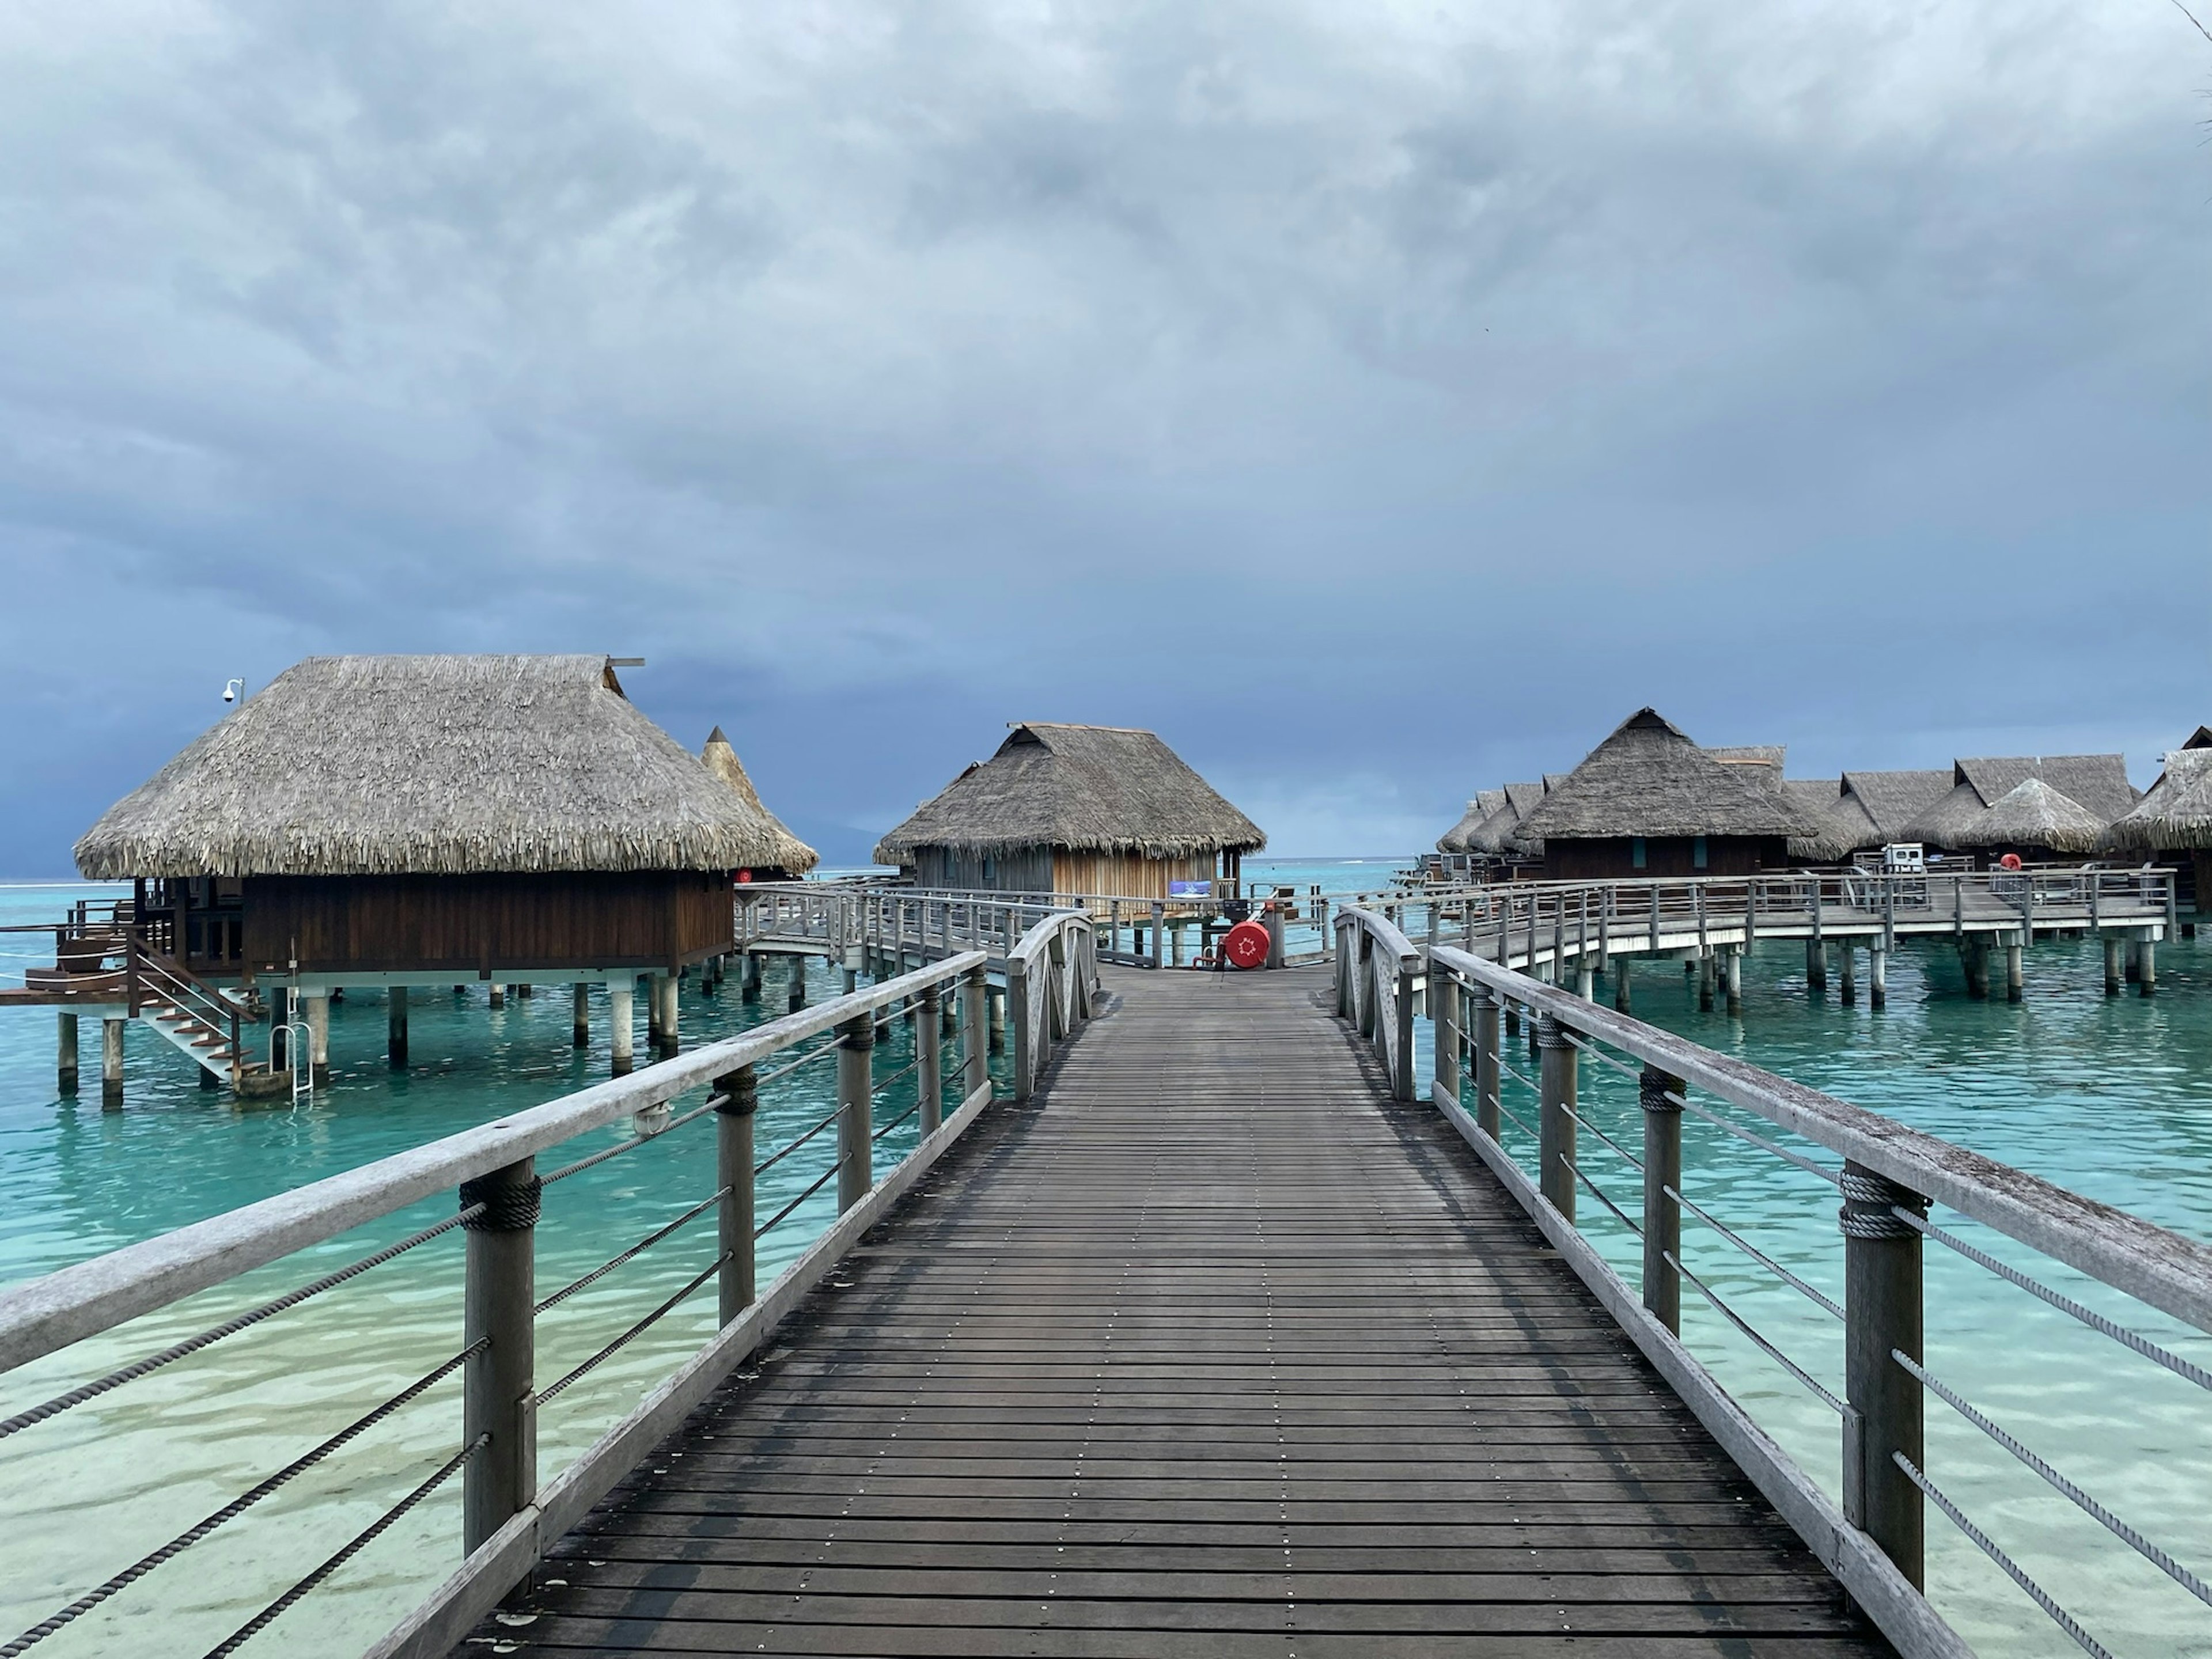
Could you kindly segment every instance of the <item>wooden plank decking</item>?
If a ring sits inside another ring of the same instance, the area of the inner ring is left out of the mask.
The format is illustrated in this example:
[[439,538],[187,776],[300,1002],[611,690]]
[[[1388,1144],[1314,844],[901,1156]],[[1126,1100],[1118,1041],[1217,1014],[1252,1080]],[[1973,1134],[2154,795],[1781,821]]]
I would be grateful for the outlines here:
[[757,1370],[733,1380],[556,1549],[526,1612],[488,1622],[458,1651],[1221,1656],[1504,1653],[1853,1656],[1890,1650],[1571,1275],[1489,1174],[1427,1108],[1395,1106],[1323,1005],[1323,977],[1296,969],[1271,975],[1109,974],[1116,1006],[1076,1040],[1038,1103],[998,1106],[781,1331]]

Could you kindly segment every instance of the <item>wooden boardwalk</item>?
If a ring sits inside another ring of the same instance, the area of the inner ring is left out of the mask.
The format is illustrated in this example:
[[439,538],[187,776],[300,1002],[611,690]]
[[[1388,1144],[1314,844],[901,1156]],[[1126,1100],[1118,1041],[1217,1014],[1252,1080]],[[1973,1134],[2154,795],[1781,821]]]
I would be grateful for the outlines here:
[[1658,1379],[1478,1161],[1430,1109],[1384,1102],[1377,1074],[1329,1015],[1321,974],[1109,974],[1109,1010],[1072,1044],[1036,1103],[994,1109],[780,1332],[757,1368],[734,1378],[554,1552],[526,1607],[487,1621],[457,1652],[1276,1656],[1419,1654],[1847,1656],[1889,1652],[1799,1541]]

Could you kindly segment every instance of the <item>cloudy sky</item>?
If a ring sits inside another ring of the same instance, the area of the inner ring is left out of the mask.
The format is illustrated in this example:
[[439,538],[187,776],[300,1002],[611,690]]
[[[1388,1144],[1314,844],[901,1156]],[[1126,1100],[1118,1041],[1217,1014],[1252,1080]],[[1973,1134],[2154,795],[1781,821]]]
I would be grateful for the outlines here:
[[1563,767],[1647,701],[1706,742],[1787,741],[1794,774],[2003,752],[2125,748],[2139,778],[2212,708],[2212,46],[2169,0],[1352,3],[566,3],[564,0],[15,0],[0,11],[1,876],[62,872],[74,835],[220,711],[220,686],[325,651],[596,649],[650,659],[624,678],[637,702],[690,744],[724,723],[774,806],[842,860],[1024,717],[1155,726],[1297,854],[1391,853],[1428,842],[1476,787]]

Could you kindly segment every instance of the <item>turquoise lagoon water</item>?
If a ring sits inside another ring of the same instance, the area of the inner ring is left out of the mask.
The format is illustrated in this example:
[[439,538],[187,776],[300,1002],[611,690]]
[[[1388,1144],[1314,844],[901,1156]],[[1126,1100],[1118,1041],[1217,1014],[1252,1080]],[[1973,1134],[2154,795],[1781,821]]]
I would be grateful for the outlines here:
[[[2201,1240],[2212,1240],[2212,953],[2201,940],[2161,945],[2156,998],[2103,996],[2101,948],[2093,940],[2039,943],[2028,954],[2023,1002],[1970,1000],[1954,949],[1905,943],[1891,964],[1887,1008],[1843,1005],[1833,970],[1825,995],[1808,992],[1802,943],[1761,945],[1746,961],[1742,1017],[1698,1012],[1694,986],[1673,963],[1631,968],[1637,1016]],[[2212,1397],[1942,1248],[1925,1249],[1926,1364],[1935,1375],[2190,1567],[2212,1578]],[[1927,1474],[2116,1655],[2212,1655],[2212,1614],[1938,1401],[1929,1399]],[[1696,1118],[1685,1116],[1685,1195],[1833,1299],[1843,1296],[1834,1188]],[[1835,1414],[1685,1285],[1684,1339],[1753,1415],[1833,1495],[1840,1491]],[[1730,1307],[1834,1393],[1842,1393],[1841,1323],[1686,1213],[1684,1261]],[[1984,1654],[2057,1656],[2080,1650],[1932,1508],[1928,1517],[1930,1598]],[[1938,1207],[1933,1218],[1956,1235],[2210,1369],[2212,1340]],[[1641,1152],[1634,1079],[1585,1059],[1581,1066],[1582,1115],[1626,1148]],[[1585,1190],[1577,1203],[1580,1224],[1632,1286],[1640,1279],[1641,1243]],[[1640,1174],[1585,1133],[1579,1164],[1626,1212],[1640,1216]],[[1723,1113],[1833,1167],[1833,1157],[1741,1112]],[[1509,1078],[1503,1103],[1534,1126],[1534,1091]],[[1534,1141],[1509,1121],[1505,1142],[1533,1175]],[[1524,1035],[1507,1063],[1533,1079]],[[1416,1024],[1425,1081],[1430,1026]]]
[[[1701,1013],[1678,969],[1635,969],[1638,1015],[2183,1231],[2212,1240],[2212,954],[2191,942],[2161,948],[2160,996],[2106,1000],[2094,944],[2039,944],[2022,1005],[1967,1000],[1954,957],[1932,945],[1900,951],[1884,1012],[1807,993],[1802,946],[1762,946],[1746,964],[1744,1017]],[[416,996],[410,1071],[386,1066],[382,1000],[360,997],[332,1010],[333,1085],[309,1109],[244,1111],[197,1087],[181,1055],[134,1029],[126,1109],[55,1097],[51,1012],[0,1012],[0,1284],[21,1279],[549,1098],[608,1073],[605,1004],[595,1002],[592,1047],[571,1048],[565,987],[491,1012],[483,994]],[[0,1492],[0,1640],[218,1506],[459,1348],[460,1237],[453,1233],[245,1334],[3,1443]],[[1970,1265],[1930,1248],[1928,1300],[1930,1368],[2201,1573],[2212,1567],[2212,1423],[2204,1395]],[[458,1441],[459,1387],[450,1380],[281,1493],[45,1644],[49,1653],[204,1651],[448,1456]],[[2121,1655],[2212,1655],[2212,1617],[1937,1403],[1930,1403],[1930,1474]],[[541,1296],[690,1206],[711,1188],[712,1129],[702,1121],[549,1190],[540,1240]],[[1832,1296],[1842,1291],[1833,1189],[1693,1119],[1685,1126],[1690,1196]],[[249,1651],[348,1651],[366,1644],[455,1563],[458,1500],[443,1491],[261,1637]],[[442,1199],[0,1380],[1,1416],[450,1212]],[[1686,1289],[1685,1337],[1771,1434],[1833,1491],[1836,1431],[1829,1411]],[[702,1221],[544,1317],[538,1375],[556,1376],[683,1284],[712,1256],[711,1223]],[[708,1290],[555,1402],[541,1428],[544,1468],[556,1471],[705,1337],[714,1316]],[[1985,1654],[2067,1654],[2072,1645],[1939,1516],[1930,1515],[1931,1581],[1937,1602]],[[1831,1388],[1840,1387],[1840,1334],[1829,1317],[1688,1218],[1686,1257],[1719,1295]],[[2212,1345],[1960,1223],[1975,1241],[2211,1365]],[[1249,861],[1247,877],[1339,891],[1380,888],[1400,860]],[[758,1006],[684,992],[686,1046],[781,1013],[780,965]],[[763,1103],[760,1144],[775,1146],[827,1109],[830,1079],[810,1067]],[[1640,1132],[1630,1080],[1585,1063],[1587,1114],[1628,1146]],[[830,1214],[825,1197],[763,1243],[763,1275],[802,1249]],[[1584,1224],[1633,1283],[1637,1243],[1585,1194]],[[1633,1213],[1635,1174],[1586,1140],[1583,1166]],[[45,920],[64,893],[0,889],[0,921]],[[826,1165],[801,1156],[768,1177],[793,1193]],[[836,988],[816,964],[810,1001]]]
[[[198,1085],[191,1063],[143,1026],[128,1030],[126,1105],[100,1109],[96,1025],[85,1030],[86,1090],[73,1098],[56,1095],[52,1011],[0,1010],[0,1284],[14,1283],[560,1096],[609,1075],[611,1046],[604,994],[594,993],[591,1046],[573,1048],[569,988],[554,984],[491,1011],[485,991],[412,993],[409,1070],[387,1066],[384,999],[357,993],[331,1008],[331,1081],[310,1106],[244,1109]],[[26,1629],[436,1366],[460,1347],[462,1234],[457,1230],[266,1323],[0,1443],[0,1640]],[[459,1443],[459,1389],[455,1376],[39,1648],[40,1654],[200,1653],[226,1636],[449,1457]],[[714,1188],[714,1133],[710,1115],[547,1189],[538,1237],[538,1295],[568,1283],[697,1202]],[[248,1652],[356,1652],[458,1564],[458,1481],[452,1482],[249,1645]],[[451,1214],[447,1194],[0,1378],[0,1417],[22,1409]],[[540,1421],[541,1469],[555,1474],[705,1340],[716,1321],[712,1283],[550,1404]],[[705,1267],[715,1249],[712,1212],[540,1317],[537,1375],[549,1382],[594,1352]],[[679,1022],[687,1048],[782,1014],[793,959],[771,959],[761,1002],[743,1005],[733,981],[711,997],[685,984]],[[756,1134],[763,1155],[818,1120],[834,1102],[834,1066],[825,1060],[764,1086]],[[762,1282],[799,1253],[835,1215],[834,1182],[761,1242]],[[830,1166],[836,1136],[827,1132],[760,1179],[763,1220]],[[0,922],[44,921],[89,888],[0,888]],[[541,1170],[629,1137],[623,1123],[539,1158]],[[912,1060],[911,1036],[896,1020],[876,1068],[889,1078]],[[911,1119],[877,1146],[878,1172],[912,1147]],[[807,965],[810,1004],[842,988],[825,963]],[[913,1103],[910,1079],[878,1099],[879,1119]],[[51,962],[51,948],[0,933],[4,950]],[[641,997],[635,1048],[647,1059]]]

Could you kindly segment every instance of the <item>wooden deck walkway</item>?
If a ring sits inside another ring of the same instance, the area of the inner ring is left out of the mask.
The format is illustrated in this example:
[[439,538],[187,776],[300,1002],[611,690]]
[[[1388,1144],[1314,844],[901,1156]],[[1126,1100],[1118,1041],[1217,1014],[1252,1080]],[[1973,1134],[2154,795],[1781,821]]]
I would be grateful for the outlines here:
[[1651,1370],[1472,1154],[1428,1108],[1387,1103],[1376,1073],[1327,1012],[1327,981],[1295,970],[1256,975],[1109,973],[1110,1009],[1069,1047],[1047,1091],[1028,1108],[1000,1103],[785,1326],[757,1370],[732,1380],[556,1550],[526,1611],[489,1620],[457,1651],[1159,1656],[1508,1654],[1850,1656],[1889,1652],[1811,1556]]

